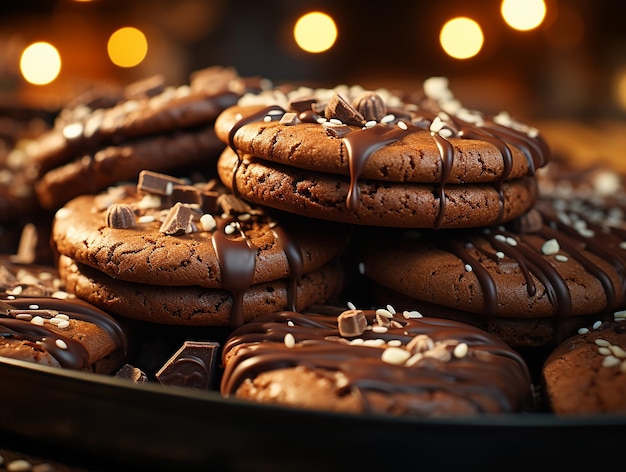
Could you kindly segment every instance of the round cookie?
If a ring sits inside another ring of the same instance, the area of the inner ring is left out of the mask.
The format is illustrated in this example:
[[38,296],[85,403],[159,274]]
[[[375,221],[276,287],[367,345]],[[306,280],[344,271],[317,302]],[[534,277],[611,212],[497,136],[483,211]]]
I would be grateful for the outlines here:
[[[425,83],[426,97],[408,103],[384,90],[368,91],[358,87],[338,87],[334,89],[296,89],[242,97],[238,104],[223,111],[214,123],[217,136],[229,146],[218,161],[218,173],[223,182],[235,193],[246,199],[296,213],[355,224],[401,227],[453,228],[478,226],[507,221],[526,212],[536,200],[534,172],[547,163],[549,149],[536,129],[516,121],[504,112],[493,117],[463,108],[448,90],[446,79],[434,78]],[[384,213],[390,205],[389,216]]]
[[141,169],[184,174],[191,168],[206,171],[213,169],[217,158],[224,145],[215,135],[213,123],[217,115],[228,106],[233,105],[245,91],[256,91],[261,85],[258,79],[241,79],[233,68],[211,67],[191,74],[190,83],[173,87],[151,79],[127,86],[124,100],[106,108],[74,108],[69,112],[61,115],[53,128],[38,139],[35,154],[35,162],[39,177],[35,190],[40,204],[48,210],[57,209],[72,198],[85,193],[97,193],[118,182],[132,180]]
[[294,303],[294,309],[303,309],[312,304],[322,303],[335,297],[343,282],[341,268],[332,262],[302,275],[293,281],[293,287],[287,278],[250,285],[240,296],[240,300],[235,299],[232,293],[225,289],[194,286],[162,286],[130,282],[109,277],[102,272],[76,262],[65,256],[61,256],[58,263],[59,271],[68,291],[108,312],[128,318],[164,325],[195,326],[226,326],[248,322],[256,317],[282,310]]
[[[602,319],[624,305],[626,278],[626,252],[623,242],[626,233],[620,228],[606,224],[611,221],[598,207],[586,209],[572,201],[541,200],[530,213],[505,225],[465,231],[370,232],[361,239],[360,253],[362,273],[366,279],[401,294],[409,306],[423,302],[427,313],[432,316],[467,317],[482,320],[489,331],[508,332],[506,339],[516,345],[546,345],[563,340],[591,318]],[[527,336],[523,336],[510,325],[511,320],[526,328]]]
[[529,404],[531,383],[525,362],[517,353],[496,338],[477,328],[450,320],[420,317],[414,312],[395,313],[390,306],[386,309],[373,310],[343,309],[333,307],[313,307],[304,313],[282,312],[259,318],[235,330],[223,348],[224,372],[221,385],[222,395],[249,400],[305,408],[364,414],[383,414],[424,417],[457,416],[521,411]]
[[[171,323],[193,317],[189,322],[207,323],[212,314],[217,316],[211,323],[220,324],[226,305],[220,305],[230,293],[232,322],[236,325],[243,321],[242,305],[250,287],[281,281],[281,287],[286,287],[288,303],[280,308],[297,305],[297,284],[304,283],[302,277],[323,268],[333,273],[323,295],[335,292],[340,270],[335,261],[345,248],[349,237],[349,228],[341,225],[308,220],[288,214],[275,214],[251,206],[231,194],[215,180],[195,183],[148,171],[141,171],[137,185],[120,185],[100,194],[79,196],[68,203],[56,213],[51,235],[56,251],[74,262],[88,266],[115,280],[127,283],[129,287],[139,285],[155,287],[155,291],[167,287],[186,287],[187,298],[214,291],[219,295],[208,309],[205,301],[201,305],[205,316],[177,314],[181,310],[186,313],[186,308],[168,308]],[[120,314],[148,320],[159,319],[151,310],[126,307]],[[277,287],[270,285],[263,290],[282,292]]]
[[598,321],[589,328],[580,330],[579,333],[562,342],[546,359],[542,371],[545,396],[551,410],[558,415],[589,414],[626,413],[626,324],[624,311],[616,312],[613,320],[602,322]]
[[0,356],[23,360],[51,366],[108,374],[113,372],[124,362],[127,346],[126,334],[120,324],[108,314],[60,289],[61,283],[54,267],[14,265],[4,257],[0,263],[0,338]]

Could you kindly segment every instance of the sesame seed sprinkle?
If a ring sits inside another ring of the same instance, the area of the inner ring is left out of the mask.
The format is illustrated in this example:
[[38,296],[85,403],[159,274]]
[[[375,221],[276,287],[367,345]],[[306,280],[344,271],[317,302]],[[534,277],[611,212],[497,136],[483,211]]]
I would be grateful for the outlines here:
[[295,339],[292,333],[287,333],[284,338],[284,343],[286,347],[290,348],[294,347],[295,343]]
[[55,345],[59,348],[65,350],[66,350],[68,346],[67,345],[62,339],[56,339],[55,341]]

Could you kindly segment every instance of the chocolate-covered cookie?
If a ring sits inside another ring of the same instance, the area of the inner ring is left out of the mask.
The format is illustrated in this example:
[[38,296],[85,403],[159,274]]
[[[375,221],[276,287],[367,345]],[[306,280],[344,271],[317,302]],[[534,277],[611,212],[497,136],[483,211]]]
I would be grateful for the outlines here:
[[421,317],[413,310],[397,314],[390,306],[377,310],[339,309],[335,307],[314,307],[305,313],[281,312],[257,319],[235,330],[223,348],[224,373],[221,385],[222,395],[266,403],[342,412],[424,417],[473,415],[483,413],[518,412],[529,404],[531,384],[526,364],[518,354],[498,339],[477,328],[450,320]]
[[126,355],[126,335],[121,325],[110,315],[61,289],[62,284],[54,267],[13,264],[4,257],[0,261],[0,346],[1,356],[58,367],[102,373],[111,373],[123,363]]
[[358,87],[339,87],[328,90],[296,89],[285,92],[275,90],[252,98],[245,96],[234,106],[222,112],[215,122],[216,135],[229,146],[218,160],[218,173],[224,183],[244,199],[303,215],[355,224],[400,227],[447,228],[473,227],[503,222],[519,216],[532,207],[536,197],[535,171],[546,164],[549,156],[548,147],[536,129],[514,120],[506,113],[490,116],[462,107],[447,88],[446,79],[436,78],[425,83],[425,97],[408,103],[386,91],[371,92]]
[[607,216],[611,209],[585,205],[575,201],[541,200],[528,214],[505,225],[472,230],[439,232],[377,232],[362,240],[361,269],[366,279],[386,288],[383,296],[390,296],[389,290],[399,293],[408,306],[422,306],[425,314],[477,321],[486,329],[498,334],[511,344],[522,346],[550,345],[563,339],[594,319],[603,319],[625,305],[626,255],[623,224]]
[[598,321],[588,328],[581,329],[578,333],[564,341],[549,355],[544,364],[542,372],[545,396],[551,410],[559,415],[587,414],[626,413],[626,315],[624,311],[615,312],[613,320],[602,322]]
[[[78,196],[57,211],[52,230],[52,237],[56,250],[70,261],[59,260],[59,267],[68,284],[92,302],[125,316],[163,323],[216,324],[239,324],[254,313],[250,306],[259,303],[258,312],[289,307],[303,307],[302,303],[320,303],[340,288],[341,269],[334,261],[345,249],[350,229],[341,225],[308,220],[289,214],[272,214],[259,207],[251,206],[228,192],[217,180],[194,182],[143,170],[136,185],[120,185],[100,194]],[[101,273],[78,278],[78,274],[90,274],[81,264]]]
[[228,106],[233,105],[244,92],[258,89],[260,82],[256,79],[240,78],[234,69],[215,66],[191,74],[189,84],[174,86],[149,80],[131,84],[127,87],[125,98],[114,105],[104,108],[90,108],[82,114],[73,109],[71,113],[61,114],[53,129],[40,137],[35,155],[35,162],[40,177],[36,187],[37,198],[45,209],[56,209],[74,197],[86,193],[93,194],[121,181],[133,180],[141,169],[182,174],[192,168],[205,171],[214,168],[215,162],[224,145],[216,136],[213,129],[213,122],[217,115]]

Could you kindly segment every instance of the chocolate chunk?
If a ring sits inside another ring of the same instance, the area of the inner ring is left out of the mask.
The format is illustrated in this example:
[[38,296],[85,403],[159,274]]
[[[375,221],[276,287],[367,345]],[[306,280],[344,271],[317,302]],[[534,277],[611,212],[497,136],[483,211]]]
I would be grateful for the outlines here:
[[345,125],[336,125],[332,123],[326,122],[321,124],[329,136],[341,138],[345,136],[351,132],[350,126]]
[[191,185],[174,185],[172,189],[171,200],[173,202],[179,202],[191,204],[201,205],[201,198],[199,190],[195,186]]
[[314,97],[305,97],[301,98],[294,99],[289,102],[288,108],[298,113],[304,112],[312,109],[312,105],[316,103],[317,99]]
[[193,213],[190,208],[179,202],[178,202],[172,207],[171,207],[164,220],[159,231],[165,234],[172,235],[177,235],[191,232],[192,228],[191,222],[192,224]]
[[327,119],[336,119],[347,125],[362,126],[365,122],[363,115],[357,110],[339,94],[334,94],[325,108],[324,115]]
[[340,335],[346,337],[360,336],[365,330],[367,326],[367,318],[362,310],[348,310],[341,313],[338,317],[338,327]]
[[207,189],[203,189],[200,194],[201,201],[200,205],[201,209],[205,212],[213,215],[217,213],[218,209],[218,202],[219,192],[213,190]]
[[373,92],[364,92],[355,98],[352,103],[355,109],[362,115],[365,120],[370,121],[372,120],[379,121],[387,114],[387,109],[384,100],[377,94]]
[[132,381],[133,385],[134,384],[146,383],[148,380],[147,376],[144,372],[139,369],[128,364],[124,364],[115,375],[116,378],[120,378]]
[[531,233],[539,231],[543,225],[543,219],[541,214],[538,210],[533,208],[525,214],[515,219],[511,223],[514,231],[522,233]]
[[161,368],[156,374],[156,377],[162,385],[166,386],[187,387],[205,390],[213,388],[216,382],[216,362],[219,343],[207,341],[203,342],[185,341],[182,346]]
[[108,209],[106,215],[106,223],[108,227],[124,229],[134,227],[136,222],[134,211],[128,204],[112,204]]
[[186,183],[184,180],[175,178],[164,174],[146,170],[142,170],[139,175],[137,187],[138,191],[148,193],[159,195],[171,195],[174,185],[185,185]]
[[298,121],[298,117],[297,113],[293,112],[289,112],[284,114],[281,118],[279,122],[282,125],[293,125],[297,123]]

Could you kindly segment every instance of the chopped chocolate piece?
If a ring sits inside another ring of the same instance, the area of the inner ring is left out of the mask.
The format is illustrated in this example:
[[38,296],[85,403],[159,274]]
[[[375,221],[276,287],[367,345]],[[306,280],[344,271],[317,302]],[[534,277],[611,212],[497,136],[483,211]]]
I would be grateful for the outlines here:
[[377,94],[373,92],[364,92],[353,100],[352,104],[356,110],[360,113],[366,121],[372,121],[370,120],[379,121],[387,114],[387,109],[384,100]]
[[162,385],[167,386],[188,387],[205,390],[213,388],[216,382],[216,362],[219,343],[207,341],[203,342],[185,341],[182,346],[161,368],[156,374],[156,377]]
[[217,213],[218,209],[218,202],[219,192],[209,189],[204,188],[200,194],[201,203],[200,203],[201,209],[205,212],[213,215]]
[[230,215],[248,213],[251,211],[251,207],[244,201],[240,199],[236,196],[231,194],[223,194],[218,197],[218,204],[222,209],[225,214]]
[[334,125],[336,124],[326,122],[322,124],[328,135],[335,137],[341,138],[345,136],[351,132],[350,126],[344,125]]
[[172,235],[177,235],[186,233],[191,231],[192,226],[191,226],[193,214],[190,208],[179,202],[177,202],[168,212],[164,221],[163,222],[159,231],[165,234]]
[[199,190],[195,186],[191,185],[174,185],[172,189],[171,200],[173,202],[178,202],[201,205],[201,198]]
[[362,114],[357,110],[339,94],[334,94],[325,108],[324,115],[327,119],[337,119],[346,125],[361,126],[366,122]]
[[106,215],[106,223],[108,227],[124,229],[134,227],[136,222],[134,211],[128,204],[112,204],[108,209]]
[[313,105],[317,102],[317,98],[313,97],[304,97],[302,98],[293,99],[293,100],[289,102],[289,109],[293,110],[298,113],[306,111],[311,110]]
[[347,310],[341,313],[338,317],[338,327],[340,335],[347,337],[360,336],[365,330],[368,324],[367,319],[363,311],[358,309],[356,310]]
[[146,383],[148,380],[147,376],[144,372],[137,368],[132,366],[129,364],[124,364],[115,375],[116,378],[121,378],[126,380],[130,380],[134,384]]
[[529,233],[536,232],[542,228],[543,224],[543,219],[540,212],[534,208],[512,221],[512,225],[515,231],[522,233]]
[[288,112],[283,115],[279,122],[282,125],[295,125],[298,121],[298,117],[297,113],[293,112]]
[[171,195],[174,185],[185,185],[186,183],[184,180],[175,178],[168,175],[146,170],[142,170],[139,175],[137,187],[140,192],[150,193],[158,195]]

